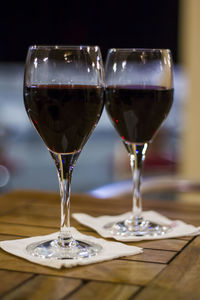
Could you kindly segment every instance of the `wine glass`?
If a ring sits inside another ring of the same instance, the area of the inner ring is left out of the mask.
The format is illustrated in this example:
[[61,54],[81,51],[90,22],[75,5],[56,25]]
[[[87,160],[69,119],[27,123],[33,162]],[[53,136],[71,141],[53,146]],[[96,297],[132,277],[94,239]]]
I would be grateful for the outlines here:
[[84,241],[75,240],[71,234],[70,225],[70,192],[72,172],[76,162],[84,146],[95,127],[101,115],[104,101],[103,96],[104,91],[103,66],[99,46],[36,46],[29,47],[26,60],[24,80],[24,102],[27,113],[33,125],[44,142],[52,157],[56,166],[59,182],[61,201],[61,222],[59,235],[56,240],[43,241],[29,245],[26,250],[34,256],[43,258],[68,259],[89,258],[101,251],[101,246],[97,244]]
[[112,233],[121,236],[147,236],[145,235],[158,236],[163,235],[171,229],[167,226],[163,226],[142,218],[142,203],[140,191],[140,183],[142,166],[145,159],[145,155],[149,144],[169,112],[173,101],[173,70],[171,52],[167,49],[110,49],[107,56],[105,69],[106,85],[106,109],[111,121],[121,138],[128,152],[132,171],[133,181],[133,206],[131,216],[127,219],[114,224],[111,229]]

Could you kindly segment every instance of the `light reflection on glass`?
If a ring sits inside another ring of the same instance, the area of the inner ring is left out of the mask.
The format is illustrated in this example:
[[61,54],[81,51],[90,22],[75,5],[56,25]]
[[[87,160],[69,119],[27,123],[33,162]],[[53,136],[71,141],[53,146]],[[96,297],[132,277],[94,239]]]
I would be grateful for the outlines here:
[[146,62],[146,56],[145,52],[142,52],[141,57],[140,55],[142,63],[145,64]]
[[124,61],[122,63],[122,69],[125,69],[126,65],[126,63],[128,62]]
[[38,65],[37,58],[35,58],[34,61],[34,65],[35,69],[36,69]]
[[142,155],[145,155],[148,145],[148,143],[146,143],[145,142],[144,147],[142,151]]
[[64,57],[65,61],[68,63],[69,63],[73,60],[71,59],[70,58],[70,57],[72,53],[69,51],[67,52],[65,52]]
[[113,66],[113,71],[116,72],[117,70],[117,63],[114,63]]
[[96,66],[97,70],[100,70],[101,66],[99,62],[100,61],[97,61]]
[[168,50],[168,57],[167,55],[168,60],[167,58],[167,62],[168,64],[170,68],[172,64],[171,59],[170,52]]

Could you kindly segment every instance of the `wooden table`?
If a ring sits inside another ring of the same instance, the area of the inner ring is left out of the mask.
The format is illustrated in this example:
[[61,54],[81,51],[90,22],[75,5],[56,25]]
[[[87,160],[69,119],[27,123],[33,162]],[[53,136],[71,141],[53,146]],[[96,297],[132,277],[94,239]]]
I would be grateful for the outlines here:
[[[0,299],[67,299],[124,300],[129,299],[146,300],[167,299],[171,300],[180,299],[196,300],[200,299],[200,236],[171,239],[148,241],[128,244],[142,246],[145,253],[134,256],[126,257],[101,263],[67,269],[59,270],[41,266],[27,261],[9,254],[0,249]],[[7,240],[37,235],[48,234],[57,230],[59,225],[59,211],[60,203],[59,196],[53,193],[30,191],[14,191],[0,196],[0,240]],[[131,206],[130,199],[124,198],[101,200],[85,195],[73,195],[71,200],[72,212],[86,212],[95,216],[105,214],[115,214],[127,211]],[[160,201],[145,200],[144,209],[154,209],[173,219],[180,219],[195,225],[200,225],[200,205],[194,205]],[[72,225],[86,234],[98,236],[94,231],[79,224],[72,219]]]

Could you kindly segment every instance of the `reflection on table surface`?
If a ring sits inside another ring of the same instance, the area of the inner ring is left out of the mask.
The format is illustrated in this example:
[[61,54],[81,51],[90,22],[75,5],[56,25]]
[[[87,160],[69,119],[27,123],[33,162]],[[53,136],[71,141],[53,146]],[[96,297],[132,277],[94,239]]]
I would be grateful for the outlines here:
[[[169,175],[171,176],[158,176],[151,178],[145,178],[142,183],[141,188],[142,200],[160,200],[177,201],[182,203],[199,204],[200,190],[200,181],[194,180],[184,179],[177,176]],[[97,198],[102,199],[106,199],[114,197],[127,197],[132,198],[132,186],[133,184],[131,180],[126,180],[124,181],[116,182],[111,184],[107,184],[103,186],[97,188],[90,191],[89,194]]]

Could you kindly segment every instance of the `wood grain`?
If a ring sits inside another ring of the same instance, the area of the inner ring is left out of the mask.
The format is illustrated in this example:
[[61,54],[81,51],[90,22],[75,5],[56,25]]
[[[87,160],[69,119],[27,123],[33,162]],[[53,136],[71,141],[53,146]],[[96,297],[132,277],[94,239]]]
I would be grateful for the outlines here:
[[38,275],[21,285],[17,288],[11,291],[1,298],[3,300],[17,300],[15,299],[25,300],[29,299],[34,300],[50,300],[61,299],[65,297],[82,285],[80,280],[49,276]]
[[37,226],[33,226],[26,224],[26,225],[7,223],[0,223],[0,233],[3,234],[12,235],[16,235],[24,237],[28,237],[32,236],[43,235],[49,234],[58,230],[58,228],[56,227],[47,227]]
[[180,251],[188,242],[188,241],[177,239],[163,239],[159,240],[155,240],[143,241],[139,242],[129,243],[131,245],[138,246],[143,248],[163,250],[176,251]]
[[0,270],[0,296],[2,300],[2,295],[11,290],[12,290],[27,280],[33,277],[34,275],[29,273],[17,272],[12,272],[5,270]]
[[132,285],[116,284],[101,282],[97,282],[91,281],[93,282],[90,282],[85,285],[74,294],[70,297],[69,296],[68,300],[87,299],[104,300],[102,299],[113,300],[127,300],[136,293],[139,289],[139,287]]
[[0,216],[0,222],[7,223],[25,225],[42,226],[45,227],[55,227],[59,228],[59,218],[49,217],[45,217],[41,215],[25,215],[15,211],[16,212],[11,213],[6,215]]
[[146,284],[156,276],[165,266],[164,264],[152,263],[139,262],[135,261],[119,260],[113,260],[105,262],[67,269],[61,269],[59,270],[51,268],[44,267],[30,262],[12,255],[0,249],[0,269],[20,271],[33,273],[37,274],[52,275],[75,278],[91,280],[104,281],[116,283],[121,283],[138,285],[142,285]]
[[177,252],[175,251],[169,251],[161,250],[163,251],[152,249],[145,249],[144,248],[143,253],[135,255],[122,258],[123,259],[137,261],[151,262],[167,264],[173,257],[177,255]]
[[[91,265],[58,270],[35,264],[0,250],[0,299],[56,299],[68,299],[72,300],[79,299],[130,300],[160,300],[164,299],[183,300],[200,300],[200,237],[182,237],[180,238],[145,241],[127,244],[143,247],[144,252],[138,255],[126,257]],[[52,233],[59,230],[60,196],[56,193],[33,191],[16,191],[0,196],[0,240],[7,240]],[[130,196],[110,199],[97,199],[88,195],[72,195],[71,204],[72,212],[84,212],[96,216],[104,214],[114,215],[130,210],[132,203]],[[144,202],[144,209],[149,210],[156,210],[173,219],[181,219],[192,224],[200,225],[200,205],[193,205],[171,202],[150,200]],[[97,233],[72,219],[72,225],[85,234],[100,237]]]
[[9,240],[20,239],[24,237],[22,237],[17,235],[13,236],[15,235],[0,234],[0,241],[4,241]]
[[185,300],[195,300],[200,299],[200,241],[200,237],[198,237],[190,244],[177,256],[176,260],[173,260],[169,266],[164,270],[159,275],[155,280],[151,282],[149,286],[143,289],[143,291],[134,299],[141,300],[162,299]]

